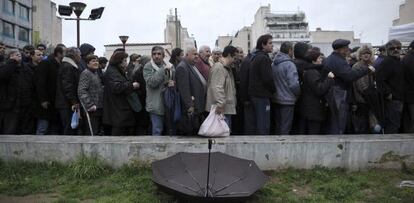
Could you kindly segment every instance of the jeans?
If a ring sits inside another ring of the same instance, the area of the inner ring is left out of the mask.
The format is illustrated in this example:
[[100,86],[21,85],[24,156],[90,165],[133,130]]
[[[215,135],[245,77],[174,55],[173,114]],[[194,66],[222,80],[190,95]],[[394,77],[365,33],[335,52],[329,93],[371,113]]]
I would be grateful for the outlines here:
[[294,111],[295,107],[294,105],[284,105],[278,104],[276,105],[275,114],[275,134],[278,135],[289,135],[292,127],[292,123],[294,115]]
[[255,118],[256,130],[255,134],[258,135],[269,135],[270,125],[270,102],[269,98],[265,98],[253,97],[251,99],[253,105]]
[[151,113],[150,112],[150,116],[152,125],[152,134],[153,136],[157,136],[162,135],[163,127],[163,122],[164,118],[163,116]]
[[37,124],[36,135],[46,135],[48,130],[49,125],[49,121],[45,119],[38,119]]

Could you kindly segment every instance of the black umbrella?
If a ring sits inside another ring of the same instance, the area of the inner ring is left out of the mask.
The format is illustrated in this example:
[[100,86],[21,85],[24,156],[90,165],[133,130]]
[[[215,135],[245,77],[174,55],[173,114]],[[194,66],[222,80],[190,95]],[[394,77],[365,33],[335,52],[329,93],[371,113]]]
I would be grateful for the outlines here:
[[254,161],[239,158],[218,152],[210,153],[211,145],[211,140],[209,140],[209,153],[189,153],[181,152],[168,158],[158,161],[152,163],[153,181],[162,188],[181,196],[192,200],[201,201],[240,201],[247,198],[264,185],[268,178],[258,167]]

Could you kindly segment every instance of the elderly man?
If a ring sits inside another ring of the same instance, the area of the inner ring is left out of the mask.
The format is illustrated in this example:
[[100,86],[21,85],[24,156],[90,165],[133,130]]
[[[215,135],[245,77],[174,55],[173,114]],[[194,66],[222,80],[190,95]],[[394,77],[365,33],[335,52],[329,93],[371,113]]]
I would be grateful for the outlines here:
[[177,88],[180,93],[181,99],[181,107],[182,114],[180,123],[177,130],[179,134],[190,135],[196,135],[202,122],[205,105],[206,101],[207,81],[200,71],[196,68],[195,64],[199,57],[196,48],[190,47],[185,50],[185,56],[183,60],[179,63],[176,69],[176,76]]
[[71,119],[73,112],[79,110],[80,106],[78,96],[78,87],[79,79],[81,72],[79,65],[81,58],[79,49],[75,47],[71,47],[66,50],[65,58],[63,58],[59,68],[57,78],[56,93],[55,108],[58,109],[62,124],[63,130],[64,135],[76,135],[78,131],[71,129]]
[[203,76],[205,80],[208,80],[209,71],[211,67],[209,63],[209,59],[211,55],[211,50],[209,46],[204,45],[199,48],[199,56],[195,64],[195,65],[199,71]]
[[209,63],[211,67],[213,67],[215,63],[219,62],[220,57],[222,56],[223,50],[221,48],[217,47],[216,46],[213,50],[212,55],[209,60]]
[[373,67],[368,68],[356,69],[352,69],[345,58],[349,55],[349,48],[350,40],[338,39],[333,42],[332,46],[334,50],[331,55],[327,57],[326,62],[326,68],[331,71],[332,71],[335,76],[335,84],[332,88],[328,95],[328,101],[330,109],[330,119],[329,134],[344,134],[345,132],[347,122],[349,105],[347,102],[347,98],[349,97],[349,92],[352,86],[352,83],[367,74],[370,70],[375,71]]
[[152,57],[151,61],[147,63],[144,67],[143,71],[143,75],[146,83],[146,109],[150,114],[151,121],[152,125],[152,135],[162,135],[164,124],[164,113],[165,115],[164,103],[162,93],[167,85],[170,87],[174,86],[172,64],[164,62],[165,53],[163,48],[159,46],[152,47],[151,53]]
[[384,59],[379,65],[378,69],[376,73],[376,79],[378,88],[384,97],[385,111],[385,117],[384,130],[386,134],[399,133],[400,128],[404,97],[404,93],[405,84],[404,86],[405,75],[403,66],[400,58],[402,46],[400,41],[396,40],[391,40],[385,44],[387,55]]

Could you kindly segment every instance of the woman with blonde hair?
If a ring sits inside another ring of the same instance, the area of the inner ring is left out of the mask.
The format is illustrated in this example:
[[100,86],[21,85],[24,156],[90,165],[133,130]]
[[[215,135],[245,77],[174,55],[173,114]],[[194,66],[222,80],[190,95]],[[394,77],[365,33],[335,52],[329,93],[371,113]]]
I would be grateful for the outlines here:
[[[353,83],[353,94],[354,98],[352,108],[353,126],[356,134],[365,134],[370,133],[370,129],[373,129],[378,122],[374,115],[372,110],[366,99],[369,92],[371,88],[376,86],[375,81],[375,72],[370,72]],[[356,52],[358,61],[354,64],[352,68],[358,70],[364,69],[369,67],[373,65],[374,61],[374,53],[370,46],[364,45]]]

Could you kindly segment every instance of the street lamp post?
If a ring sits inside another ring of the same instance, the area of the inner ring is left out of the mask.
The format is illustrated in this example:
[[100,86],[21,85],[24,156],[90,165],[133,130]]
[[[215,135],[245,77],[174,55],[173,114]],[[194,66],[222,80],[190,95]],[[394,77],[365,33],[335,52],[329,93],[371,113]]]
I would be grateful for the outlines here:
[[120,39],[123,45],[123,48],[126,52],[125,48],[125,45],[129,37],[130,36],[121,35],[123,36],[119,36]]
[[80,16],[84,10],[86,6],[86,4],[81,2],[72,2],[67,6],[63,5],[59,5],[58,10],[59,14],[63,16],[69,16],[74,12],[76,16],[76,18],[62,18],[65,20],[76,20],[77,22],[77,46],[79,49],[80,45],[80,20],[93,20],[100,19],[102,15],[104,8],[105,7],[101,7],[94,9],[92,9],[91,12],[90,16],[87,18],[80,18]]

